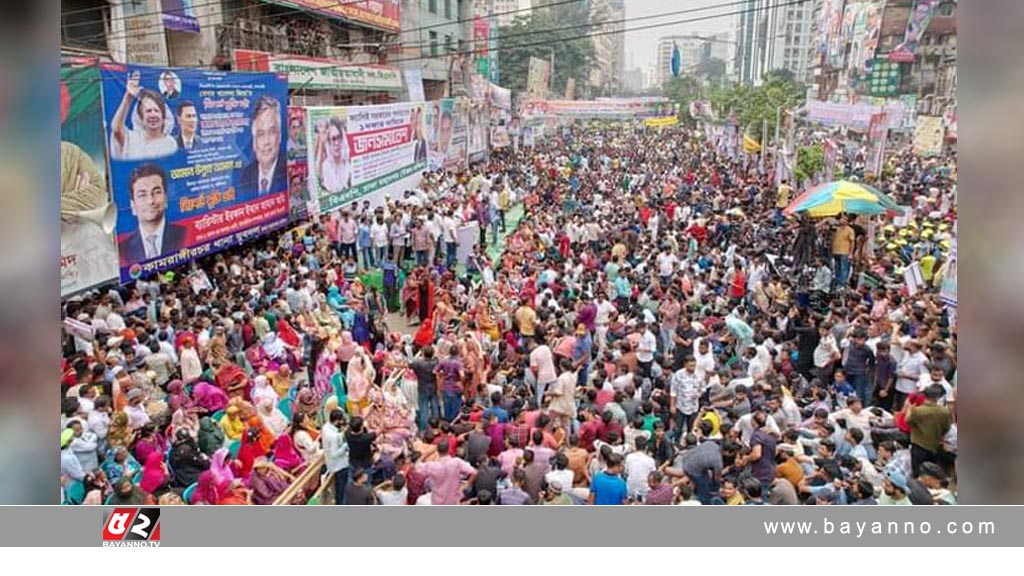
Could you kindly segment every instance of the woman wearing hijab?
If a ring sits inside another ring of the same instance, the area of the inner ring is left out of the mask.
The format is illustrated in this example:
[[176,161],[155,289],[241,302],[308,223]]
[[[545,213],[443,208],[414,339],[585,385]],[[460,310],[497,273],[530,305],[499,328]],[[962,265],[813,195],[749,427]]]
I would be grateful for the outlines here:
[[335,352],[338,364],[338,369],[342,374],[347,374],[348,366],[352,358],[356,353],[359,346],[354,340],[351,332],[347,331],[342,331],[339,336],[340,342],[336,347]]
[[203,372],[203,367],[191,336],[191,334],[182,340],[182,347],[179,353],[179,360],[181,368],[182,379],[186,383],[190,383],[194,382],[200,378]]
[[173,480],[175,485],[184,488],[197,482],[199,475],[210,467],[210,460],[199,451],[196,442],[186,430],[179,429],[176,433],[174,445],[171,452],[170,462],[173,473]]
[[264,399],[268,399],[273,403],[277,403],[279,399],[278,395],[270,385],[269,380],[265,375],[258,375],[253,380],[254,385],[252,390],[251,397],[253,404],[259,406]]
[[193,493],[189,504],[196,505],[217,505],[220,499],[220,491],[218,487],[218,483],[211,471],[207,471],[200,474],[196,489]]
[[115,482],[121,478],[125,477],[132,479],[137,472],[142,468],[138,461],[129,453],[128,449],[123,446],[111,446],[106,452],[106,457],[101,467],[110,482]]
[[197,444],[200,451],[205,455],[210,456],[223,446],[225,442],[225,436],[223,430],[209,417],[203,417],[200,421],[199,431],[197,435]]
[[[317,422],[320,403],[312,389],[308,387],[303,387],[298,392],[296,396],[294,414],[304,414],[308,416],[312,422],[313,427],[319,426],[321,422]],[[329,392],[323,396],[327,396],[331,393]]]
[[[254,415],[246,421],[247,427],[256,429],[259,433],[258,441],[263,455],[269,454],[273,447],[276,437],[264,423],[259,415]],[[245,441],[243,438],[243,446]]]
[[245,431],[245,424],[239,416],[240,409],[236,406],[228,406],[220,422],[220,426],[225,438],[230,441],[237,441],[241,439]]
[[167,467],[164,461],[164,454],[161,452],[153,452],[148,455],[143,468],[142,477],[139,487],[141,490],[156,497],[169,489],[170,476]]
[[127,414],[121,411],[113,412],[108,430],[107,439],[107,443],[110,448],[128,448],[135,441],[136,432],[130,428]]
[[279,367],[276,372],[269,374],[268,379],[272,387],[278,398],[284,398],[289,396],[292,385],[291,371],[288,365],[284,364]]
[[180,380],[173,380],[168,383],[167,390],[168,394],[167,401],[169,407],[172,412],[176,412],[179,408],[189,408],[193,406],[193,401],[184,391],[184,383]]
[[101,469],[98,469],[86,475],[84,481],[86,495],[82,503],[84,505],[102,505],[104,501],[112,492],[112,487],[105,473]]
[[180,408],[173,412],[171,420],[171,426],[168,433],[177,436],[177,431],[184,431],[188,433],[191,438],[196,439],[199,431],[199,420],[197,415],[193,409]]
[[348,411],[351,416],[365,416],[369,408],[370,402],[368,393],[375,379],[375,372],[370,359],[365,350],[359,348],[349,363],[347,373],[346,382],[348,397]]
[[114,506],[135,506],[154,505],[155,499],[140,488],[134,485],[130,477],[123,477],[114,483],[114,489],[108,503]]
[[319,455],[321,451],[318,441],[319,433],[311,424],[308,416],[303,413],[297,413],[293,419],[291,431],[292,444],[302,457],[305,463],[314,461]]
[[228,406],[229,398],[223,390],[206,382],[199,382],[195,384],[192,392],[195,404],[201,409],[206,411],[206,413],[211,414],[224,409]]
[[305,465],[305,461],[303,457],[296,448],[293,442],[292,436],[288,434],[282,434],[275,442],[273,455],[275,464],[283,470],[293,473],[297,473]]
[[248,485],[251,491],[251,500],[254,505],[271,505],[282,493],[288,489],[289,482],[280,472],[274,464],[265,459],[261,459],[254,465],[252,473],[249,478]]
[[228,448],[221,448],[216,451],[211,458],[209,471],[218,485],[229,483],[237,477],[229,461],[230,454]]
[[150,455],[154,453],[162,455],[167,451],[168,445],[162,436],[156,430],[156,426],[151,423],[146,425],[141,429],[139,439],[136,441],[134,451],[137,461],[145,463]]
[[327,341],[321,340],[314,344],[313,353],[311,357],[315,359],[313,377],[312,381],[317,394],[322,398],[330,395],[333,390],[332,383],[334,377],[338,372],[338,364],[336,355],[329,345]]
[[261,444],[261,432],[259,428],[255,427],[251,427],[247,429],[238,454],[239,467],[239,477],[243,479],[248,478],[257,459],[265,457],[270,450],[264,450]]
[[293,350],[301,349],[302,341],[299,335],[286,318],[282,318],[278,322],[277,328],[278,338],[288,347]]
[[273,401],[265,398],[259,406],[259,416],[261,421],[275,438],[279,437],[287,431],[289,422]]

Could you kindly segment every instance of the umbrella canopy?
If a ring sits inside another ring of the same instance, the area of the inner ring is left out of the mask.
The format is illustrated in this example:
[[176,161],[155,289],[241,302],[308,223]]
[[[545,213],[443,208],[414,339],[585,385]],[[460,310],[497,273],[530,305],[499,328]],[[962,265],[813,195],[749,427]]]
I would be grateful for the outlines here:
[[891,198],[872,186],[841,180],[824,184],[809,190],[798,196],[783,212],[788,215],[803,211],[814,217],[823,217],[834,216],[842,213],[875,215],[889,212],[896,214],[902,213],[902,208]]

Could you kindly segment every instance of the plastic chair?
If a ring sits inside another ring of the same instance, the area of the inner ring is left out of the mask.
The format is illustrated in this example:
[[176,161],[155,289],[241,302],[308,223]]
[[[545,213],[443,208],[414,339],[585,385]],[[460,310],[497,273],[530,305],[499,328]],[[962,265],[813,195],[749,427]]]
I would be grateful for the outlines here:
[[139,485],[140,484],[142,479],[143,479],[143,472],[141,469],[134,475],[132,480],[135,485]]
[[217,410],[219,411],[214,412],[212,416],[213,421],[219,423],[223,417],[226,411],[222,410]]
[[229,449],[229,453],[232,458],[237,458],[240,448],[241,443],[238,439],[230,443],[228,447]]
[[197,483],[193,483],[184,490],[182,497],[186,504],[191,504],[191,500],[194,493],[197,487]]
[[76,480],[69,482],[65,488],[65,504],[72,505],[78,505],[82,503],[86,495],[85,487],[82,481]]

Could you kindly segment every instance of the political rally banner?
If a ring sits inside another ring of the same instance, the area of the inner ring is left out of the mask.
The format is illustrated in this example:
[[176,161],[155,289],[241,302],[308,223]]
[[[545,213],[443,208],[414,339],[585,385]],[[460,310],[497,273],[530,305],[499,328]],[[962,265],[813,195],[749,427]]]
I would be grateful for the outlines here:
[[288,126],[287,157],[289,200],[289,219],[292,223],[304,220],[310,215],[319,213],[318,204],[315,198],[311,198],[308,185],[308,151],[305,107],[288,107]]
[[391,32],[398,32],[400,28],[400,22],[401,0],[395,0],[269,0],[276,4],[291,5],[309,9],[331,17],[340,17],[347,20],[367,24]]
[[277,55],[261,51],[236,49],[232,52],[236,70],[242,71],[287,73],[290,88],[297,89],[362,91],[377,92],[400,92],[403,88],[403,79],[401,71],[397,67],[360,65],[354,65],[331,59],[286,55]]
[[522,102],[519,111],[521,116],[525,118],[611,119],[631,119],[664,116],[671,112],[671,103],[663,99],[637,98],[628,98],[624,99],[602,99],[589,101],[579,100],[535,100]]
[[550,61],[534,57],[530,57],[529,62],[526,89],[527,94],[533,98],[544,99],[547,95],[551,70]]
[[939,298],[949,307],[955,309],[957,306],[957,239],[954,237],[951,242],[947,263],[941,281]]
[[491,108],[509,111],[512,109],[512,99],[511,90],[490,82],[488,89],[488,102]]
[[427,169],[428,146],[424,105],[420,103],[398,103],[385,105],[352,107],[307,107],[307,140],[310,144],[309,190],[318,203],[321,214],[332,212],[358,200],[380,200],[369,196],[395,193],[415,186],[421,173]]
[[465,106],[455,99],[442,99],[428,103],[427,113],[429,161],[428,165],[430,170],[442,169],[454,172],[458,172],[466,168],[468,159],[468,119]]
[[888,120],[886,112],[881,112],[873,115],[868,132],[868,138],[870,149],[866,172],[880,178],[884,165],[884,159],[888,136]]
[[903,41],[890,52],[889,58],[896,62],[914,62],[917,56],[919,43],[935,12],[943,0],[915,0],[907,22]]
[[680,122],[677,116],[668,116],[666,117],[648,118],[644,120],[645,126],[652,127],[663,127],[676,125]]
[[284,226],[288,219],[288,177],[286,159],[287,77],[271,73],[231,73],[193,69],[157,68],[105,63],[101,67],[105,125],[109,148],[111,188],[118,213],[116,230],[122,282],[128,282],[235,245]]
[[112,202],[106,176],[107,164],[99,68],[92,58],[69,58],[61,63],[61,190],[61,223],[60,250],[61,298],[118,278],[118,261],[117,248],[113,234],[117,212]]
[[914,135],[913,144],[915,153],[921,156],[937,156],[942,153],[945,134],[943,123],[943,118],[939,116],[927,116],[921,115],[917,117]]
[[193,4],[193,0],[161,0],[161,4],[163,13],[163,24],[166,29],[182,32],[196,33],[200,32],[200,27]]
[[873,114],[884,111],[888,116],[888,124],[890,129],[899,129],[904,121],[904,105],[898,101],[892,101],[884,106],[879,106],[872,104],[847,104],[810,100],[797,110],[803,121],[836,127],[841,126],[863,130],[868,128]]
[[468,110],[468,159],[470,163],[476,163],[484,160],[486,156],[489,119],[485,100],[479,100],[471,103]]
[[490,147],[493,149],[508,147],[511,143],[511,138],[506,126],[502,125],[498,125],[490,127]]

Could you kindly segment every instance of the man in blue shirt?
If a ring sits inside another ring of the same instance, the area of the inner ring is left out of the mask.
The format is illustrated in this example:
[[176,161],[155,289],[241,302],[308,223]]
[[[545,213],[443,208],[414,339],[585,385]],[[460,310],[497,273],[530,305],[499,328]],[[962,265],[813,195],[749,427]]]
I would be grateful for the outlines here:
[[589,498],[589,504],[596,505],[624,505],[628,492],[627,483],[621,476],[623,465],[623,458],[620,454],[612,453],[607,457],[607,469],[595,475],[592,480]]

